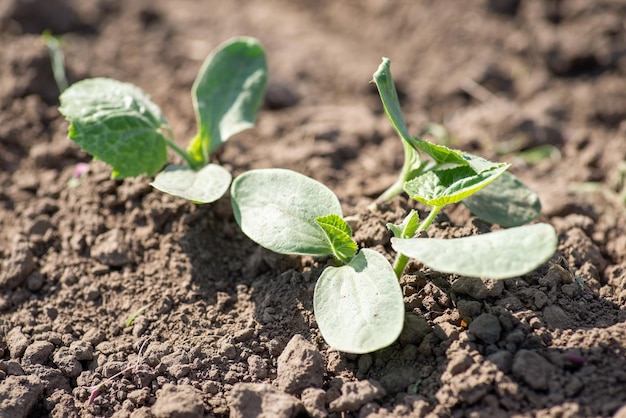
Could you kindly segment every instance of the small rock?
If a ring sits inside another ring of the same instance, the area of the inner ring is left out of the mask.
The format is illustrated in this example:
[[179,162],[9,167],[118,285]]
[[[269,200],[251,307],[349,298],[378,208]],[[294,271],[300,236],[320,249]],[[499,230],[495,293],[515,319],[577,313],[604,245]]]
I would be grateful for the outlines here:
[[554,367],[551,363],[539,354],[533,351],[522,349],[515,356],[513,361],[512,370],[514,375],[521,379],[534,390],[547,390],[549,387],[549,383]]
[[341,388],[341,396],[330,403],[329,408],[330,412],[351,412],[356,411],[369,402],[379,399],[385,396],[386,394],[385,390],[379,382],[372,380],[365,380],[361,381],[344,383]]
[[82,338],[82,340],[89,343],[93,346],[95,347],[105,339],[105,334],[102,330],[95,328],[90,328],[90,329],[86,331]]
[[191,386],[187,385],[181,385],[177,386],[172,384],[167,384],[158,392],[156,401],[152,407],[151,412],[155,418],[192,418],[204,416],[205,410],[202,400],[202,394]]
[[277,377],[276,382],[281,390],[291,394],[298,394],[304,389],[310,387],[321,387],[323,381],[324,367],[324,363],[322,355],[316,347],[297,333],[289,342],[279,357],[277,364]]
[[477,300],[482,300],[488,297],[494,297],[500,295],[504,289],[504,283],[500,280],[496,280],[484,281],[478,278],[461,277],[452,284],[452,291],[455,293],[469,296]]
[[6,344],[9,350],[12,359],[16,359],[21,357],[30,343],[29,338],[22,332],[21,327],[15,327],[8,332],[6,336]]
[[55,346],[51,342],[45,341],[36,341],[29,345],[26,349],[24,353],[23,358],[24,363],[29,364],[43,364],[47,361],[49,356],[54,350]]
[[490,354],[486,359],[498,367],[502,372],[507,373],[511,370],[511,366],[513,361],[513,355],[509,351],[505,350],[499,350],[494,353]]
[[114,267],[120,267],[131,263],[132,261],[130,250],[124,241],[122,231],[118,229],[113,229],[100,235],[96,238],[95,242],[90,251],[91,256],[103,264]]
[[432,331],[428,321],[423,316],[410,313],[406,313],[404,321],[404,326],[398,340],[403,344],[408,344],[419,345],[427,334]]
[[76,378],[83,371],[82,366],[75,356],[73,352],[67,347],[62,347],[57,350],[53,357],[53,361],[56,366],[63,372],[63,374],[69,377]]
[[556,305],[549,305],[544,308],[543,313],[543,319],[546,325],[550,329],[566,329],[571,327],[573,322],[568,315],[560,306]]
[[328,416],[328,412],[325,406],[326,400],[326,394],[323,389],[313,388],[307,388],[302,392],[301,399],[304,406],[308,414],[313,418],[325,418]]
[[468,317],[472,318],[478,316],[482,311],[482,304],[475,300],[469,300],[461,299],[457,301],[457,309],[461,317]]
[[446,372],[453,376],[457,375],[467,370],[474,362],[472,358],[469,354],[465,353],[461,353],[451,358],[446,368]]
[[19,418],[28,416],[30,412],[43,392],[44,386],[39,377],[32,375],[30,376],[7,376],[0,384],[0,416],[5,417]]
[[251,376],[255,379],[259,380],[267,377],[267,368],[261,356],[253,354],[249,356],[247,360],[248,366],[248,371]]
[[263,383],[238,383],[233,386],[229,396],[230,412],[230,418],[266,417],[283,418],[295,418],[305,411],[303,404],[296,398],[286,393],[280,391],[269,384]]
[[28,275],[35,270],[36,266],[33,255],[28,245],[28,243],[22,236],[18,236],[14,241],[10,257],[3,270],[3,274],[0,275],[0,287],[4,287],[9,289],[13,289],[21,285]]
[[485,313],[479,316],[470,323],[469,328],[470,333],[487,344],[493,344],[499,341],[501,333],[501,324],[496,316]]
[[29,290],[34,292],[40,290],[42,287],[44,283],[44,279],[42,275],[38,272],[37,271],[33,271],[26,279],[26,286]]

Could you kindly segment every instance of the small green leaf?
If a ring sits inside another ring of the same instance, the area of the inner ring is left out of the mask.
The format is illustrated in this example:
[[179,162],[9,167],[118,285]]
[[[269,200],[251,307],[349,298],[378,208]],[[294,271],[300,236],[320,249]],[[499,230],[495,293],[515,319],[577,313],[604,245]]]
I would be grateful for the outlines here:
[[198,134],[190,144],[188,150],[193,157],[207,162],[211,152],[233,135],[254,125],[254,120],[263,100],[268,76],[265,53],[262,47],[255,38],[241,37],[229,40],[220,45],[205,61],[193,86],[192,95],[198,126]]
[[210,164],[197,171],[195,171],[189,168],[173,165],[168,166],[165,170],[158,174],[155,179],[151,184],[155,188],[163,192],[198,203],[209,203],[218,200],[228,190],[232,177],[229,171],[218,165]]
[[340,267],[329,267],[323,272],[316,285],[314,296],[314,307],[315,317],[323,337],[331,347],[340,351],[359,354],[371,352],[385,347],[393,343],[402,331],[404,320],[404,306],[402,292],[394,272],[385,257],[373,250],[363,249],[347,265]]
[[470,211],[483,220],[506,227],[520,226],[538,218],[541,211],[541,203],[538,196],[510,172],[505,172],[488,186],[462,201],[464,205],[468,207]]
[[336,214],[330,214],[332,215],[320,216],[315,219],[316,222],[323,230],[333,251],[333,255],[339,260],[345,263],[349,263],[356,253],[358,249],[357,243],[352,239],[352,230],[345,220]]
[[342,216],[341,204],[333,192],[322,184],[304,175],[286,169],[260,169],[246,172],[236,178],[231,185],[231,198],[235,219],[242,230],[247,236],[260,245],[277,253],[321,256],[333,254],[333,250],[324,231],[316,222],[316,218],[331,214]]
[[446,273],[451,273],[471,277],[478,277],[492,279],[501,279],[519,276],[530,272],[548,260],[554,253],[557,243],[557,238],[554,228],[547,224],[533,224],[485,234],[455,239],[430,239],[420,238],[408,239],[392,238],[391,242],[394,250],[407,256],[416,259],[432,269]]
[[404,188],[408,195],[414,199],[430,206],[443,206],[461,201],[486,186],[507,170],[510,164],[496,164],[494,168],[478,174],[471,167],[467,166],[444,170],[431,170],[405,183]]
[[118,178],[133,177],[144,173],[152,175],[159,171],[167,160],[166,139],[160,131],[161,127],[167,124],[159,109],[142,90],[134,85],[104,78],[94,78],[78,82],[69,87],[60,97],[60,111],[70,123],[69,138],[90,154],[113,167],[113,177]]
[[386,224],[387,228],[393,233],[394,237],[403,238],[412,238],[416,233],[419,226],[419,215],[416,211],[412,209],[407,216],[406,216],[401,224],[397,225],[390,223]]

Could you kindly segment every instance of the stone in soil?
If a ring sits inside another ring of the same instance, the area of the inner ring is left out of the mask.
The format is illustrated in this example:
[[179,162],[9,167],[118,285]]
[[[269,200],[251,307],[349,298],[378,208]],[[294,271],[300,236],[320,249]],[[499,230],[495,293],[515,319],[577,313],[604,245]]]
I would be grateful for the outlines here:
[[289,342],[279,357],[277,367],[277,377],[276,382],[279,388],[290,394],[299,394],[305,389],[311,387],[321,387],[323,382],[324,368],[324,363],[322,355],[316,347],[297,333]]
[[5,417],[19,418],[27,416],[43,392],[44,385],[39,377],[33,375],[29,376],[9,376],[0,383],[0,416]]
[[187,385],[180,385],[166,384],[157,395],[157,399],[151,409],[152,415],[156,418],[191,418],[204,416],[205,409],[202,400],[202,394],[191,386]]
[[296,398],[273,387],[272,385],[264,383],[238,383],[233,386],[229,396],[230,414],[230,418],[266,417],[287,418],[295,418],[305,411],[303,404]]

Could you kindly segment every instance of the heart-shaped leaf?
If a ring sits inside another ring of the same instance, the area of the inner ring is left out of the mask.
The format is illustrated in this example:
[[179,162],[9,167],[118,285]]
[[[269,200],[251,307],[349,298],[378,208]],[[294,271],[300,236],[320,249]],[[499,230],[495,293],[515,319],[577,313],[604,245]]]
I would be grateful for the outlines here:
[[538,224],[522,226],[480,235],[454,239],[433,239],[421,238],[405,239],[395,238],[391,239],[392,246],[396,251],[421,262],[434,270],[466,276],[493,279],[501,279],[519,276],[530,272],[548,260],[554,253],[557,243],[557,237],[554,228],[549,224]]
[[155,188],[166,193],[198,203],[209,203],[218,200],[228,190],[232,177],[228,170],[218,165],[210,164],[197,171],[184,167],[171,165],[157,175],[151,185]]
[[342,216],[341,206],[335,194],[324,185],[304,175],[286,169],[260,169],[246,172],[235,179],[231,187],[231,197],[235,219],[244,233],[255,242],[266,248],[278,253],[320,256],[333,254],[333,250],[324,231],[316,222],[316,218],[331,214]]
[[386,258],[374,250],[363,249],[347,265],[339,267],[329,267],[323,272],[316,285],[314,296],[314,307],[315,317],[323,337],[332,348],[349,353],[368,353],[385,347],[393,343],[402,331],[404,319],[404,306],[402,292],[394,272]]

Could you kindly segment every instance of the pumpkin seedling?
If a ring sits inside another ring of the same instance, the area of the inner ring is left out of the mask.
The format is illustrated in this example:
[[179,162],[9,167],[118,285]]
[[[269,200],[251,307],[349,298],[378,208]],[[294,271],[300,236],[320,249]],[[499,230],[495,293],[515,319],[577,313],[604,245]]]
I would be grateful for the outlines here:
[[106,78],[87,79],[73,84],[60,97],[60,111],[70,123],[68,137],[88,153],[110,165],[113,178],[134,177],[143,174],[151,176],[159,172],[168,161],[167,148],[171,149],[185,161],[185,166],[170,165],[158,174],[151,185],[161,191],[200,203],[214,202],[225,193],[232,179],[231,174],[221,166],[209,163],[211,153],[234,134],[253,126],[255,117],[262,102],[267,81],[267,68],[264,50],[256,39],[246,37],[228,40],[211,53],[204,63],[193,85],[192,98],[198,126],[198,132],[185,151],[175,143],[172,130],[158,106],[140,89],[134,85]]
[[[409,135],[401,110],[390,69],[390,59],[384,58],[374,77],[386,114],[403,142],[405,154],[405,162],[398,180],[379,199],[388,199],[404,191],[412,198],[430,207],[431,211],[427,218],[418,224],[416,212],[410,213],[402,225],[388,225],[394,235],[392,246],[398,253],[393,267],[398,277],[403,273],[409,256],[438,271],[468,276],[495,279],[509,278],[527,273],[547,261],[556,249],[557,238],[553,227],[547,224],[520,226],[538,217],[541,207],[538,196],[513,175],[507,172],[509,164],[491,162],[476,156],[426,141],[418,137]],[[462,202],[476,215],[486,221],[514,228],[481,235],[456,239],[426,239],[413,237],[428,228],[442,208],[449,204]],[[431,160],[422,161],[419,152],[426,154]]]
[[[404,303],[398,279],[403,272],[409,256],[415,257],[425,265],[443,272],[495,279],[514,277],[531,271],[549,259],[556,249],[556,235],[551,225],[543,224],[518,227],[483,235],[447,240],[412,238],[431,225],[439,211],[448,204],[462,201],[500,178],[506,171],[508,164],[495,163],[408,135],[389,70],[389,60],[385,59],[375,77],[387,115],[403,140],[406,159],[400,178],[382,197],[386,199],[405,191],[412,197],[432,208],[429,216],[420,223],[417,212],[412,211],[400,225],[387,225],[393,233],[392,246],[398,253],[393,269],[382,254],[370,249],[359,249],[352,237],[351,228],[343,218],[340,204],[334,193],[320,183],[301,174],[281,169],[252,170],[237,177],[231,185],[231,196],[235,219],[244,233],[261,246],[282,254],[321,256],[333,255],[340,267],[327,267],[317,281],[314,293],[314,311],[319,328],[326,342],[333,348],[350,353],[366,353],[388,346],[398,338],[404,324]],[[484,213],[493,218],[507,213],[506,208],[494,210],[487,206]],[[519,182],[512,184],[528,196],[529,190]],[[421,162],[419,151],[426,153],[433,161]],[[516,179],[510,175],[504,185]]]
[[342,210],[338,199],[332,191],[322,184],[299,173],[282,169],[261,169],[248,171],[236,178],[231,186],[231,196],[235,219],[245,234],[258,244],[277,253],[297,255],[324,256],[333,255],[339,265],[327,267],[317,281],[314,292],[314,311],[319,328],[324,338],[331,347],[348,353],[366,353],[382,348],[394,342],[402,330],[404,318],[404,304],[400,286],[391,266],[384,256],[371,249],[358,249],[350,227],[342,216]]

